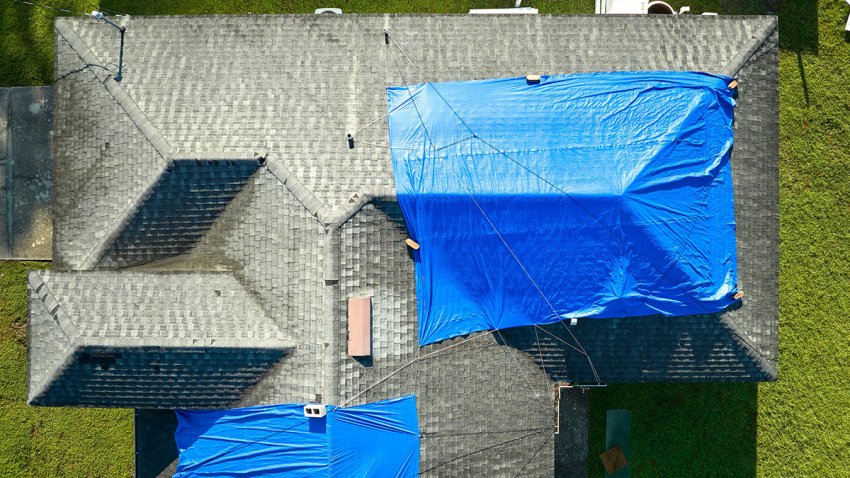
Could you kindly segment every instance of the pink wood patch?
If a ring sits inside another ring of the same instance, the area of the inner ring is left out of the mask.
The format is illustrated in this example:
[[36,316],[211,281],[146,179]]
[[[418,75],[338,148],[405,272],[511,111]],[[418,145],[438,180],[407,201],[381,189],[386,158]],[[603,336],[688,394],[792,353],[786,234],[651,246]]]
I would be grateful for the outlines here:
[[368,356],[371,355],[371,297],[350,297],[348,303],[348,355],[356,357]]

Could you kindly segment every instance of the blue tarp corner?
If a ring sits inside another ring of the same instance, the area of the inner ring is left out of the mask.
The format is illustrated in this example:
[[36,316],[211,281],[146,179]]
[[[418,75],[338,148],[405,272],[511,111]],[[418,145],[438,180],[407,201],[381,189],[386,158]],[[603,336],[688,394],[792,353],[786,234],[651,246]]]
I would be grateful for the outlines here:
[[177,410],[178,426],[175,435],[179,456],[176,478],[223,476],[256,477],[286,476],[291,477],[418,477],[420,440],[415,395],[400,398],[345,408],[328,405],[326,418],[308,418],[304,416],[303,404],[292,404],[250,407],[227,410]]
[[397,195],[410,235],[421,247],[414,252],[420,346],[477,331],[550,323],[569,318],[602,318],[659,315],[676,316],[719,313],[736,302],[737,274],[731,160],[734,91],[727,86],[731,78],[693,72],[620,72],[543,76],[538,83],[519,78],[424,84],[388,88],[389,136]]

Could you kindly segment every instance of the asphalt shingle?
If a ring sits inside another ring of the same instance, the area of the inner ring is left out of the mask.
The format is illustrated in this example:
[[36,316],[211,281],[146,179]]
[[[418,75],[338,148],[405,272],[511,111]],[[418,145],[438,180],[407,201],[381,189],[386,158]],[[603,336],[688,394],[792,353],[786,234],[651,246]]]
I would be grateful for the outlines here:
[[168,273],[97,271],[68,272],[35,271],[30,273],[30,353],[29,401],[38,405],[135,406],[153,408],[193,407],[225,407],[233,404],[291,349],[286,337],[266,315],[255,299],[229,273]]
[[[523,75],[626,70],[689,70],[719,72],[750,50],[757,32],[771,32],[740,71],[733,165],[741,288],[746,292],[743,308],[720,316],[582,320],[572,329],[592,360],[602,381],[665,381],[772,380],[776,373],[778,298],[778,79],[774,17],[623,16],[301,16],[159,17],[128,19],[123,82],[115,83],[100,66],[83,67],[90,59],[109,69],[119,54],[114,31],[81,19],[57,19],[56,120],[55,269],[126,268],[103,280],[113,285],[80,284],[62,272],[44,276],[62,311],[85,336],[100,340],[86,348],[70,347],[42,297],[31,291],[30,384],[53,380],[52,391],[80,382],[86,393],[109,390],[99,405],[155,407],[152,388],[175,404],[187,389],[213,406],[310,401],[356,403],[416,392],[423,435],[421,470],[432,475],[551,475],[554,469],[553,386],[555,380],[595,381],[587,359],[559,341],[571,341],[563,325],[509,330],[418,347],[413,263],[405,248],[406,228],[395,200],[386,131],[386,86],[423,81],[446,81]],[[283,333],[292,350],[206,350],[206,363],[192,349],[148,350],[139,337],[170,331],[189,340],[204,328],[249,339],[273,328]],[[373,297],[373,356],[366,360],[346,356],[346,298],[365,295]],[[239,286],[238,310],[174,299],[191,287],[208,288],[217,279]],[[144,357],[174,361],[199,378],[160,374]],[[217,387],[213,383],[240,366],[246,366],[248,379]],[[221,160],[230,157],[264,157],[267,161],[244,169]],[[218,163],[176,163],[212,150]],[[54,403],[91,405],[82,395],[63,394]],[[147,318],[151,309],[162,315],[148,324],[129,324]],[[349,150],[344,137],[354,131],[357,147]],[[128,297],[140,303],[139,310],[127,311]],[[577,401],[576,413],[586,413],[586,402]],[[385,27],[396,44],[384,45]],[[151,288],[143,282],[163,272]],[[144,280],[138,290],[126,283]]]

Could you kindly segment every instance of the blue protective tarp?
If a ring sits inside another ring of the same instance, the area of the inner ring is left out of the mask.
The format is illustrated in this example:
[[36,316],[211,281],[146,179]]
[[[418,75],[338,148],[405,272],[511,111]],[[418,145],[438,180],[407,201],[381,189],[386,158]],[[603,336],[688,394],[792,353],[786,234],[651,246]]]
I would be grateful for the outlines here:
[[733,305],[737,285],[734,212],[730,154],[733,138],[734,91],[726,87],[731,78],[688,72],[618,72],[543,77],[537,85],[520,78],[425,84],[388,88],[389,136],[397,195],[411,236],[421,247],[415,254],[420,345],[477,331],[555,322],[567,318],[598,318],[715,313]]
[[328,405],[326,418],[305,418],[302,404],[260,406],[227,410],[189,411],[177,410],[178,426],[174,436],[180,455],[175,477],[269,477],[276,476],[299,477],[418,477],[420,440],[415,397],[411,395],[400,398],[345,408]]

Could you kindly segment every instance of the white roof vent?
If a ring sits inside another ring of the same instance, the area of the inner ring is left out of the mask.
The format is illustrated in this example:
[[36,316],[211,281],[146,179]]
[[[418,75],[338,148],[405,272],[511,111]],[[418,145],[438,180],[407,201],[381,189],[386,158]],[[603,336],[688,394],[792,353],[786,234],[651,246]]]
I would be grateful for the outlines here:
[[304,416],[308,418],[321,418],[326,416],[327,412],[325,404],[320,404],[312,403],[304,406]]

